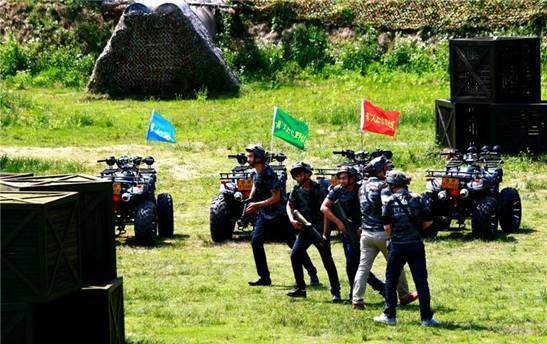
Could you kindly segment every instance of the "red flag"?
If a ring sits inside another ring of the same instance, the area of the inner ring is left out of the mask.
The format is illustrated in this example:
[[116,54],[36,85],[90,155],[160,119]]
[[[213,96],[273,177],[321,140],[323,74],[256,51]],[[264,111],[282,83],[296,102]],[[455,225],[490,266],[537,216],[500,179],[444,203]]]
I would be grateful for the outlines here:
[[362,104],[360,129],[363,131],[367,131],[391,136],[395,136],[397,128],[400,112],[392,110],[384,110],[363,99]]

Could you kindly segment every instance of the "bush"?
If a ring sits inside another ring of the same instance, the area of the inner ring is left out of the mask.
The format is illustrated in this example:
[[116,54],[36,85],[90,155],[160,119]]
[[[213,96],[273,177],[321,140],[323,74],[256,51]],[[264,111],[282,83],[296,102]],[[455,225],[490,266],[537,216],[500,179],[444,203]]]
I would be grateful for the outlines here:
[[348,70],[358,71],[362,74],[365,74],[367,67],[373,62],[379,59],[381,52],[376,39],[376,32],[370,29],[364,32],[355,40],[346,42],[332,47],[332,53],[335,57],[336,64],[342,68]]
[[94,63],[95,57],[91,54],[82,54],[78,48],[68,47],[48,46],[39,42],[33,42],[26,45],[22,45],[14,40],[10,38],[5,44],[0,47],[0,78],[7,80],[10,85],[16,88],[24,88],[33,85],[43,87],[51,86],[58,83],[67,87],[83,87],[91,73]]
[[320,71],[327,62],[332,62],[327,53],[327,46],[328,44],[326,34],[324,30],[316,26],[311,25],[299,24],[289,31],[283,41],[284,57],[288,60],[294,61],[302,68],[310,68],[316,71]]
[[446,43],[438,48],[434,45],[427,45],[416,40],[404,40],[399,38],[395,40],[394,46],[385,53],[380,59],[381,63],[389,70],[397,70],[405,72],[411,72],[421,74],[431,72],[446,72],[448,65],[448,47]]
[[21,46],[17,41],[10,37],[7,41],[0,46],[0,79],[4,79],[7,77],[16,75],[18,71],[27,70],[30,66],[30,58],[28,53]]

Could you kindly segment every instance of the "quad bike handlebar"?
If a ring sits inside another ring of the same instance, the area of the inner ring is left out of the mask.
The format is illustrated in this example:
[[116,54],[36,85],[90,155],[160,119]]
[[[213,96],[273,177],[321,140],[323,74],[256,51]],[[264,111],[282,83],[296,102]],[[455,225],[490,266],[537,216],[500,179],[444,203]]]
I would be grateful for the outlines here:
[[142,162],[149,166],[154,165],[155,160],[152,156],[148,156],[144,158],[137,156],[127,156],[123,155],[118,158],[112,156],[102,159],[97,160],[97,163],[106,163],[110,167],[117,165],[118,168],[125,169],[129,169],[138,167]]
[[[285,161],[287,157],[284,153],[279,153],[267,152],[266,155],[266,159],[265,159],[267,163],[270,163],[275,161],[281,164]],[[239,164],[243,165],[247,163],[247,157],[245,153],[240,153],[236,154],[229,154],[227,157],[230,159],[236,159]]]

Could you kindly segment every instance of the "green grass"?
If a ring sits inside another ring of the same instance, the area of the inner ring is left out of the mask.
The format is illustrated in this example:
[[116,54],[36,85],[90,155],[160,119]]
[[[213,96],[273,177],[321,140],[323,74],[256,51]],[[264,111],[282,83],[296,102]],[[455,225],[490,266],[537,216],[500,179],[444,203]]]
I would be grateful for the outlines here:
[[[176,237],[153,249],[134,247],[122,239],[118,247],[118,271],[124,278],[127,335],[130,343],[235,342],[352,342],[360,341],[395,342],[516,342],[537,343],[546,342],[547,274],[546,241],[547,160],[545,155],[533,158],[525,155],[506,158],[504,185],[516,186],[521,194],[524,209],[523,230],[518,234],[504,235],[491,242],[473,240],[468,233],[441,233],[436,241],[426,243],[433,309],[443,325],[435,330],[419,327],[418,305],[400,308],[398,326],[389,328],[373,324],[372,318],[381,312],[382,302],[379,296],[367,289],[365,312],[352,311],[349,306],[329,304],[328,280],[315,249],[310,249],[312,258],[319,270],[324,287],[309,290],[307,300],[290,300],[284,295],[293,284],[287,245],[269,243],[267,250],[274,286],[267,288],[249,288],[246,281],[256,278],[249,242],[238,242],[216,245],[210,242],[208,230],[208,207],[210,200],[218,191],[218,173],[234,165],[224,155],[240,150],[249,142],[261,142],[268,147],[273,106],[277,105],[309,123],[311,132],[307,150],[302,152],[275,140],[273,148],[287,153],[289,165],[301,158],[316,166],[332,166],[337,160],[331,153],[332,149],[361,147],[361,139],[357,130],[359,100],[364,97],[385,108],[401,110],[402,116],[397,140],[370,134],[364,136],[364,146],[369,149],[380,147],[394,150],[394,164],[413,175],[413,190],[424,191],[424,169],[442,166],[440,159],[430,153],[435,151],[433,109],[434,99],[448,96],[448,85],[432,79],[420,79],[411,75],[394,75],[386,81],[347,75],[336,79],[302,81],[272,89],[266,84],[248,84],[239,98],[159,101],[155,100],[112,100],[90,97],[81,91],[69,89],[33,89],[16,91],[0,88],[2,170],[17,172],[33,171],[39,174],[80,171],[95,174],[103,167],[94,161],[104,156],[127,153],[156,156],[159,173],[159,190],[173,193],[175,201]],[[147,121],[153,108],[177,124],[178,145],[146,144],[144,137]],[[345,295],[347,291],[341,243],[335,242],[333,250]],[[372,270],[383,275],[385,262],[380,257]]]

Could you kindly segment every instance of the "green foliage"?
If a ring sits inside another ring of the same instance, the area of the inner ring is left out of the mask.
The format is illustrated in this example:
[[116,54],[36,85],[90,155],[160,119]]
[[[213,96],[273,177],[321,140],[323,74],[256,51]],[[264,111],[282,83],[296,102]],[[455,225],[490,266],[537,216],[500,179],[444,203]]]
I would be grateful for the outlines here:
[[30,66],[30,58],[29,54],[13,37],[9,37],[6,42],[2,43],[0,46],[0,79],[16,75],[18,71],[22,71],[27,70]]
[[83,87],[87,81],[93,67],[95,58],[94,54],[83,54],[79,49],[72,47],[60,47],[44,45],[36,42],[25,45],[23,45],[10,38],[5,44],[0,47],[0,79],[4,79],[15,88],[24,88],[32,85],[43,87],[48,87],[57,84],[69,87]]
[[331,48],[331,52],[334,56],[335,61],[342,69],[356,71],[365,74],[368,67],[371,63],[378,60],[381,55],[381,51],[377,41],[377,31],[370,29],[365,31],[357,37],[357,39],[348,41],[336,46],[336,45]]
[[327,38],[324,29],[317,26],[311,25],[299,24],[289,31],[287,35],[283,40],[283,45],[284,57],[288,60],[294,61],[302,68],[310,68],[315,71],[320,71],[326,63],[328,63],[330,59],[327,53]]

